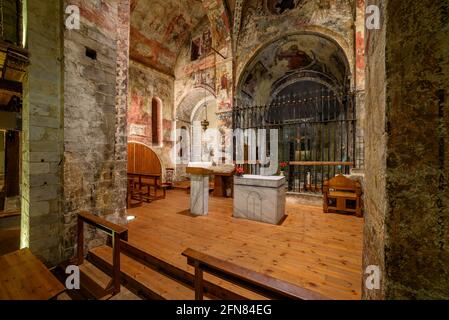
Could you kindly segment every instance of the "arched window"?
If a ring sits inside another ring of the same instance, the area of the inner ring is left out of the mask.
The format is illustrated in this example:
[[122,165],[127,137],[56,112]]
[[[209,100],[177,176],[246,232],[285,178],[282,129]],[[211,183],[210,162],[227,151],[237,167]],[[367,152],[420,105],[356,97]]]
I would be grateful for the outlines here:
[[162,144],[162,104],[159,98],[153,98],[152,101],[152,142],[153,146],[161,146]]

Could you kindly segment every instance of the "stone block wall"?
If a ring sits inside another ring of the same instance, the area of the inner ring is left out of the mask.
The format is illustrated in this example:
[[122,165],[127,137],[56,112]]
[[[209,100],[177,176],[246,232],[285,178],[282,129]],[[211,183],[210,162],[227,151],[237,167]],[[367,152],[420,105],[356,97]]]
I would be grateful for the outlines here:
[[[76,237],[76,214],[84,209],[118,223],[125,223],[126,192],[127,136],[126,126],[128,81],[129,1],[106,1],[84,0],[63,2],[51,0],[43,2],[28,1],[28,48],[30,55],[30,63],[24,85],[22,190],[22,224],[21,247],[28,247],[50,266],[73,257]],[[81,15],[81,30],[64,29],[65,9],[68,4],[79,6]],[[103,243],[105,239],[87,227],[86,243],[89,247]],[[88,56],[87,51],[97,54]]]
[[30,63],[24,85],[22,161],[22,184],[21,188],[22,198],[21,247],[28,247],[48,264],[54,264],[60,261],[61,224],[62,176],[63,131],[62,106],[63,93],[62,52],[61,14],[62,10],[60,1],[54,0],[46,1],[28,1],[28,49],[30,53]]
[[[120,223],[125,221],[126,173],[126,129],[127,91],[127,44],[129,40],[129,30],[126,23],[129,15],[129,2],[108,1],[70,1],[65,4],[79,5],[81,12],[81,30],[64,30],[64,62],[65,66],[64,99],[64,197],[63,210],[64,214],[63,257],[68,258],[72,256],[76,237],[76,214],[81,210],[86,210],[116,222]],[[96,232],[87,232],[87,243],[97,237]],[[96,51],[96,58],[89,57],[85,50]]]
[[449,216],[447,182],[449,166],[447,149],[449,141],[447,128],[449,109],[447,96],[449,87],[448,1],[432,1],[406,2],[398,0],[387,0],[372,3],[380,5],[382,14],[382,31],[369,31],[367,39],[367,54],[369,58],[367,68],[366,174],[365,202],[366,207],[364,265],[380,265],[382,273],[381,290],[364,290],[364,297],[370,299],[448,299],[449,289]]
[[406,2],[398,0],[388,0],[386,14],[386,72],[387,94],[386,98],[387,172],[386,188],[388,196],[388,205],[385,217],[386,245],[385,249],[386,281],[385,295],[387,299],[417,298],[422,299],[449,299],[449,201],[447,181],[449,174],[448,132],[449,118],[449,41],[449,5],[447,1],[439,0],[429,0]]

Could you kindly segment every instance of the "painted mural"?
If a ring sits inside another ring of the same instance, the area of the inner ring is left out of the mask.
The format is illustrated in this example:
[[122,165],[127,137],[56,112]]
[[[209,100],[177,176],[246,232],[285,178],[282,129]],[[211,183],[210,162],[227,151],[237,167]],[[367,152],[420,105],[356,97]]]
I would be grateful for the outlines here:
[[[237,78],[239,79],[243,71],[262,44],[272,42],[287,34],[304,31],[322,34],[336,40],[343,49],[348,57],[350,66],[354,66],[354,41],[354,31],[351,27],[353,23],[353,11],[351,1],[345,0],[285,0],[246,0],[242,8],[240,32],[238,36],[235,61]],[[300,46],[298,51],[304,51]],[[310,56],[309,52],[305,53]]]
[[287,11],[295,9],[302,1],[300,0],[266,0],[266,4],[269,11],[275,14],[282,14]]
[[207,12],[208,17],[210,22],[213,42],[213,46],[217,51],[226,46],[230,40],[230,23],[228,19],[228,15],[225,6],[221,0],[203,0],[203,4]]
[[276,54],[276,60],[280,62],[285,61],[287,62],[287,68],[291,71],[298,70],[298,69],[310,67],[315,60],[304,51],[300,50],[298,45],[294,42],[290,42],[280,47]]
[[217,75],[216,79],[217,85],[217,92],[218,112],[227,111],[231,110],[232,104],[232,63],[223,63],[217,67]]
[[162,103],[162,138],[163,142],[162,146],[152,148],[163,161],[165,167],[173,167],[173,162],[171,156],[173,146],[172,137],[172,133],[174,125],[173,112],[173,106],[174,100],[173,96],[174,86],[174,79],[131,60],[129,71],[130,82],[129,87],[129,98],[128,115],[127,119],[128,123],[128,141],[139,142],[149,146],[153,146],[152,135],[152,103],[153,97],[159,98]]
[[211,28],[207,28],[199,35],[192,39],[191,44],[191,60],[193,61],[207,57],[212,51],[212,35],[210,29]]
[[206,12],[201,1],[193,0],[174,1],[160,0],[145,1],[141,0],[133,0],[131,4],[131,28],[130,57],[134,60],[139,61],[158,70],[172,75],[179,51],[189,38],[192,31],[198,24],[206,16]]
[[326,38],[314,35],[295,35],[274,42],[261,51],[248,65],[246,70],[238,86],[238,93],[242,99],[264,104],[279,85],[295,77],[301,77],[301,75],[308,71],[322,74],[322,77],[328,79],[330,84],[345,87],[350,72],[348,64],[346,60],[345,53],[333,42]]

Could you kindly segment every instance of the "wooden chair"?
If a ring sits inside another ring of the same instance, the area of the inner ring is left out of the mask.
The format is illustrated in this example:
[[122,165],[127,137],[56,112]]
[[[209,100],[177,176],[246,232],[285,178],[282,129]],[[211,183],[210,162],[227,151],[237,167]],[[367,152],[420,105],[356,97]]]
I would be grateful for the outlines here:
[[324,182],[323,189],[324,199],[323,208],[325,213],[333,212],[340,213],[355,213],[357,217],[362,217],[362,199],[361,201],[362,191],[361,186],[359,182],[351,180],[341,174],[329,180]]

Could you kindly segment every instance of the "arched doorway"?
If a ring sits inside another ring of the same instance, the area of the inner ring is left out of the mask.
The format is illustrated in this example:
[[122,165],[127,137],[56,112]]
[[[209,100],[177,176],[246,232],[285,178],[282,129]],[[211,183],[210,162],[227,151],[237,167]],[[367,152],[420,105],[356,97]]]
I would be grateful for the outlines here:
[[[289,191],[321,193],[323,182],[339,173],[349,174],[356,158],[355,151],[355,104],[350,88],[351,73],[348,61],[344,52],[336,42],[320,34],[304,33],[284,37],[269,44],[257,53],[247,65],[238,83],[235,107],[233,113],[233,128],[250,129],[277,129],[279,133],[279,162],[288,162],[286,173]],[[252,173],[260,173],[260,164],[256,165],[246,165],[246,171]]]

